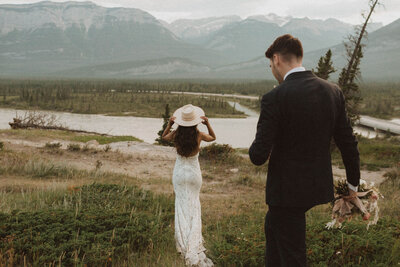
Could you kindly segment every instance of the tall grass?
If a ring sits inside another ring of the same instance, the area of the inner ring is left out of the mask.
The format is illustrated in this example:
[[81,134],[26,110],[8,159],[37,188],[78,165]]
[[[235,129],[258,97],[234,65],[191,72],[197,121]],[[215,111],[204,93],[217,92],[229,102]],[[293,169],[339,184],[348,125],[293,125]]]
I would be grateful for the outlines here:
[[[381,168],[389,168],[392,166],[396,166],[400,161],[400,141],[395,139],[370,139],[358,136],[359,143],[358,144],[360,155],[361,166],[366,169],[371,171],[375,171]],[[337,148],[332,152],[332,157],[333,163],[343,166],[340,152]]]
[[[155,246],[161,246],[166,240],[172,242],[173,236],[171,226],[173,215],[173,202],[171,197],[165,196],[155,196],[150,192],[127,186],[104,184],[92,184],[75,188],[69,192],[46,195],[48,206],[35,210],[24,211],[14,210],[9,213],[0,213],[0,219],[3,223],[0,232],[0,238],[4,241],[0,245],[0,259],[6,264],[12,262],[18,265],[26,261],[33,265],[46,265],[60,262],[64,265],[102,265],[112,262],[126,261],[129,253],[151,252]],[[6,253],[12,250],[12,254]]]
[[[171,194],[157,195],[133,185],[126,185],[124,181],[140,185],[140,181],[135,181],[127,176],[97,171],[83,171],[47,162],[5,149],[0,155],[0,178],[46,182],[45,186],[25,187],[16,185],[2,186],[0,190],[0,265],[32,265],[36,266],[53,265],[100,266],[104,265],[125,266],[185,266],[175,250],[173,231],[174,198]],[[214,146],[202,151],[201,162],[205,174],[228,179],[223,184],[225,190],[241,190],[239,194],[233,194],[217,205],[208,205],[213,199],[203,203],[203,232],[207,253],[218,266],[263,266],[265,242],[263,227],[266,208],[260,203],[242,201],[234,204],[240,197],[254,198],[256,194],[263,194],[266,166],[254,167],[246,157],[226,146]],[[366,224],[359,218],[345,223],[343,229],[327,230],[323,227],[330,219],[331,204],[316,206],[307,213],[307,258],[310,266],[397,266],[400,262],[400,171],[396,168],[387,173],[387,179],[380,187],[380,191],[386,197],[380,200],[381,218],[378,224],[366,230]],[[234,212],[224,213],[222,209],[234,205]],[[239,173],[232,173],[231,168],[239,168]],[[60,181],[74,182],[59,186]]]

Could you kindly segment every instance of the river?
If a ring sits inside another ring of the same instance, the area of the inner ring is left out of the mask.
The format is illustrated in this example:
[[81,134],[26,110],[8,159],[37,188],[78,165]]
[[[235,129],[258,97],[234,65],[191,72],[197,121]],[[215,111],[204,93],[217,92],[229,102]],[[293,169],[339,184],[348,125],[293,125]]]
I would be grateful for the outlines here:
[[[163,123],[162,119],[124,116],[112,116],[85,114],[80,114],[61,112],[47,112],[45,113],[54,114],[58,117],[58,122],[72,129],[82,130],[114,135],[128,135],[137,137],[149,143],[153,143],[157,137],[157,133],[161,128]],[[236,110],[242,111],[249,115],[247,118],[210,118],[209,120],[217,136],[217,143],[229,144],[236,148],[246,148],[250,146],[255,136],[258,117],[258,113],[238,104],[234,102],[228,102],[232,105],[235,105]],[[24,116],[25,110],[5,109],[0,107],[0,129],[10,129],[9,123],[14,118],[16,114]],[[377,134],[375,131],[355,126],[355,131],[369,138],[374,138]],[[206,131],[206,127],[201,124],[199,130]],[[395,119],[391,121],[400,124],[400,119]]]
[[[161,128],[163,123],[162,119],[124,116],[110,116],[86,114],[80,114],[61,112],[46,111],[47,114],[55,114],[58,119],[58,122],[72,129],[91,131],[113,135],[130,135],[141,139],[152,144],[157,137],[157,133]],[[234,147],[248,147],[254,138],[258,119],[254,111],[252,115],[246,118],[210,118],[209,120],[217,136],[217,142],[220,143],[230,144]],[[22,110],[8,109],[0,108],[0,129],[10,129],[9,124],[17,114],[23,116],[26,111]],[[236,109],[251,113],[252,112],[236,103]],[[203,131],[207,130],[205,126],[201,124],[198,128]]]

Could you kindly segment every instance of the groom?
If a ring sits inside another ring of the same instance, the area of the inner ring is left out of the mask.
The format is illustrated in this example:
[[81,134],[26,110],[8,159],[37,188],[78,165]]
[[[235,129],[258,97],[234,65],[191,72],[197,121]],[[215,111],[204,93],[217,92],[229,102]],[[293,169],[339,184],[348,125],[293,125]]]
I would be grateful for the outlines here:
[[351,197],[355,197],[360,177],[358,142],[353,134],[353,130],[346,113],[344,96],[338,86],[317,77],[310,71],[306,71],[302,66],[303,51],[301,41],[288,34],[278,37],[268,49],[265,54],[270,61],[270,69],[280,85],[262,97],[260,117],[257,126],[256,136],[249,150],[250,159],[256,165],[263,165],[269,158],[266,191],[266,202],[269,207],[265,221],[266,249],[266,266],[270,267],[281,266],[289,267],[306,266],[305,221],[305,212],[314,206],[332,201],[334,196],[330,149],[332,136],[340,151],[346,170],[348,184]]

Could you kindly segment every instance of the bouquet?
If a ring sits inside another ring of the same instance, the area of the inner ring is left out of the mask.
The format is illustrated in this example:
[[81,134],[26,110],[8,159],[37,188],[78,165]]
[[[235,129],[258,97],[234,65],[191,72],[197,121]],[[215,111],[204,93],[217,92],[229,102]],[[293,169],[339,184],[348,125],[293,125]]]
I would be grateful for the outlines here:
[[347,220],[350,221],[356,215],[361,215],[364,221],[368,221],[367,228],[368,230],[370,225],[375,225],[379,219],[379,212],[378,201],[380,197],[383,197],[372,181],[369,185],[365,180],[360,179],[360,184],[358,188],[357,197],[353,198],[349,198],[349,190],[347,182],[344,178],[335,182],[335,199],[333,203],[332,216],[332,220],[326,224],[325,228],[329,229],[342,227],[342,223]]

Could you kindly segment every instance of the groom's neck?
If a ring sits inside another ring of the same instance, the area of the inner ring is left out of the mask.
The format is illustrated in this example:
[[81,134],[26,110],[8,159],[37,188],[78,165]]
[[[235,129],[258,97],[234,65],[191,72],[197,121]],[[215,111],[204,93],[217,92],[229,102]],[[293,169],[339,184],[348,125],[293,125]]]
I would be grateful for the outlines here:
[[300,62],[292,62],[282,65],[282,71],[281,73],[282,77],[285,77],[286,74],[293,69],[298,67],[302,67],[302,61],[298,61]]

